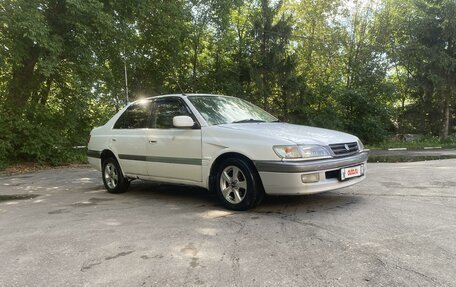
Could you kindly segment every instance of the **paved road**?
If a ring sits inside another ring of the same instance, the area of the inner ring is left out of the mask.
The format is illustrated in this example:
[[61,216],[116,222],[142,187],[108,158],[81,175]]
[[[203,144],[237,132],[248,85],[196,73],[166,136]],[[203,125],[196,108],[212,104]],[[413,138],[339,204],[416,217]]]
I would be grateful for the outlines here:
[[[318,286],[456,286],[456,159],[438,161],[395,164],[370,164],[368,179],[358,186],[318,195],[295,197],[270,197],[258,208],[249,212],[229,212],[220,207],[208,193],[201,189],[138,183],[133,184],[130,192],[120,195],[112,195],[104,192],[98,173],[90,169],[60,169],[0,178],[0,286]],[[7,199],[5,195],[39,196],[29,199]]]

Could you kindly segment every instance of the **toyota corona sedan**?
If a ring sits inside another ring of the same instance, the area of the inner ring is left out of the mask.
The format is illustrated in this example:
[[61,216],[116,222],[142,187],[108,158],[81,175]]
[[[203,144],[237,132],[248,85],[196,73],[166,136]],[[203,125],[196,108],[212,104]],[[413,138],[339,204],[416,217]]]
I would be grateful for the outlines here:
[[216,193],[221,202],[226,208],[234,210],[246,210],[260,203],[265,194],[278,195],[293,195],[317,193],[346,187],[361,182],[365,177],[366,171],[367,155],[360,140],[355,136],[338,131],[281,122],[269,113],[246,101],[236,97],[201,94],[178,94],[153,97],[136,101],[127,105],[103,126],[92,129],[88,148],[88,159],[91,165],[101,172],[104,185],[109,193],[121,193],[127,190],[131,181],[137,179],[200,186]]

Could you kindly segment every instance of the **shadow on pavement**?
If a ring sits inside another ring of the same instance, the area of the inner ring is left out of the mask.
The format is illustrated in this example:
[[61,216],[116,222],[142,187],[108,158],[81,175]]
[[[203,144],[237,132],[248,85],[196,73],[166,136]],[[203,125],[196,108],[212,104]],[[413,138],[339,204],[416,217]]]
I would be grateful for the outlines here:
[[167,184],[148,182],[133,182],[125,196],[132,196],[146,200],[160,200],[168,202],[172,201],[176,204],[184,204],[188,203],[195,204],[204,204],[216,206],[219,205],[217,199],[214,194],[203,188],[192,186]]
[[[134,182],[127,193],[123,194],[124,199],[130,197],[146,201],[150,201],[160,202],[164,204],[171,204],[182,207],[189,207],[193,206],[204,207],[210,209],[224,209],[214,194],[203,188],[180,185],[165,184],[145,182]],[[249,212],[256,213],[284,213],[293,212],[306,213],[323,212],[333,210],[342,210],[352,205],[358,204],[362,199],[361,197],[347,193],[333,192],[327,192],[318,194],[290,196],[266,196],[261,204]]]
[[348,208],[352,205],[358,204],[362,199],[361,197],[350,194],[342,194],[338,192],[327,192],[323,193],[306,195],[286,196],[267,196],[264,200],[261,205],[254,209],[254,212],[265,213],[285,213],[289,212],[300,213],[308,213],[323,212],[333,210],[342,210]]

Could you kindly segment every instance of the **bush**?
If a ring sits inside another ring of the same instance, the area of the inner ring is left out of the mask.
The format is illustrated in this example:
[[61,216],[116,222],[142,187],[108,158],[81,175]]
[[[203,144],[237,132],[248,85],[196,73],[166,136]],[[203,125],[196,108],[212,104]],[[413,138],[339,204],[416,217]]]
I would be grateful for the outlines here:
[[12,155],[14,151],[12,144],[14,138],[14,134],[11,129],[12,125],[10,115],[5,111],[0,111],[1,115],[0,120],[0,170],[7,166],[10,161]]
[[378,102],[366,95],[357,91],[347,90],[338,99],[339,104],[343,107],[341,110],[340,120],[343,122],[343,126],[346,131],[355,134],[364,142],[368,144],[382,142],[388,135],[394,131],[395,127],[391,121],[390,112],[385,106],[384,104]]
[[53,113],[46,109],[35,109],[32,113],[28,113],[21,116],[12,114],[4,111],[3,115],[10,115],[0,118],[0,125],[1,131],[0,136],[0,169],[12,162],[23,161],[31,161],[43,164],[59,165],[65,163],[85,161],[85,157],[84,150],[77,150],[72,147],[78,145],[85,144],[88,132],[88,128],[84,129],[87,130],[78,134],[71,131],[70,127],[71,123],[61,115]]

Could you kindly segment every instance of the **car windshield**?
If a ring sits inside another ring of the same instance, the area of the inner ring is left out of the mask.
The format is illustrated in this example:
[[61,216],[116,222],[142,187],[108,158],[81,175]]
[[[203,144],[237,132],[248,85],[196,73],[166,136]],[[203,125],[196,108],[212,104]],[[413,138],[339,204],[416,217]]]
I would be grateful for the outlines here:
[[188,98],[209,125],[215,125],[233,123],[264,122],[274,122],[278,121],[278,119],[258,107],[246,101],[236,97],[220,96],[188,96]]

